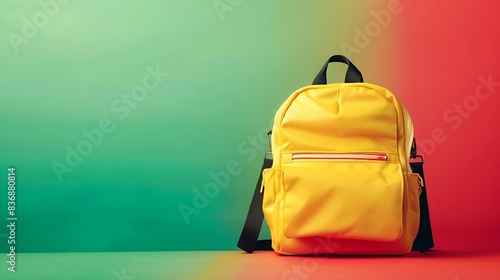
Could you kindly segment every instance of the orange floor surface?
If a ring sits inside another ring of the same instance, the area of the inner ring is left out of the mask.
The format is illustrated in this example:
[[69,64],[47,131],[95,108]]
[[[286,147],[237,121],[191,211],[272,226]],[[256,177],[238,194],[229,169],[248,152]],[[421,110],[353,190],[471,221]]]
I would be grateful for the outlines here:
[[314,279],[396,279],[453,280],[476,279],[480,280],[491,279],[500,280],[500,253],[435,252],[415,253],[402,257],[337,257],[323,258],[279,256],[272,252],[257,252],[251,255],[234,252],[230,252],[220,255],[210,268],[200,273],[198,279],[276,279],[291,280]]
[[500,280],[500,252],[484,252],[480,253],[464,252],[445,252],[435,251],[424,253],[414,253],[401,257],[331,257],[327,258],[280,256],[273,252],[256,252],[250,255],[239,251],[184,251],[180,252],[132,252],[98,253],[49,253],[17,254],[15,261],[15,272],[9,271],[10,264],[6,263],[0,273],[0,280],[148,280],[175,280],[192,279],[213,280],[233,279],[237,280],[244,279],[254,280],[267,279],[293,280],[314,279],[384,279],[463,280],[467,279],[482,280]]

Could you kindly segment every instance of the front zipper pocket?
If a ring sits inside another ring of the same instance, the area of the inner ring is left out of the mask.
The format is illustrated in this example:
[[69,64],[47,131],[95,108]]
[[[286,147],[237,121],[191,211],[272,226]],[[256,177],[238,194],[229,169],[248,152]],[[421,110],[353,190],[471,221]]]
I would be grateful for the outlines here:
[[291,156],[292,160],[283,163],[284,196],[283,211],[283,232],[289,238],[300,238],[318,236],[322,236],[334,238],[355,239],[378,241],[394,241],[400,237],[403,229],[403,197],[404,181],[400,163],[384,153],[296,153]]

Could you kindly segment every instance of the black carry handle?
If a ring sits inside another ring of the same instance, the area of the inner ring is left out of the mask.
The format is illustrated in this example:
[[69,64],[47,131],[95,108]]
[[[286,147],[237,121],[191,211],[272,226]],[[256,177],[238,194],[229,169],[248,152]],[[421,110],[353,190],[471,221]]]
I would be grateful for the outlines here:
[[422,156],[418,154],[417,149],[416,139],[414,137],[411,149],[410,158],[414,161],[409,163],[413,172],[419,174],[423,182],[423,186],[421,189],[422,191],[419,197],[420,209],[420,220],[418,233],[412,247],[412,251],[421,251],[421,252],[429,250],[434,247],[434,241],[432,231],[431,223],[430,214],[427,196],[427,189],[425,181],[424,171],[423,167],[424,161]]
[[345,78],[345,83],[350,83],[363,82],[363,78],[361,73],[351,61],[346,57],[342,55],[335,55],[330,57],[324,65],[318,74],[313,81],[313,85],[327,84],[327,70],[329,63],[335,62],[339,62],[344,63],[348,65],[348,67]]

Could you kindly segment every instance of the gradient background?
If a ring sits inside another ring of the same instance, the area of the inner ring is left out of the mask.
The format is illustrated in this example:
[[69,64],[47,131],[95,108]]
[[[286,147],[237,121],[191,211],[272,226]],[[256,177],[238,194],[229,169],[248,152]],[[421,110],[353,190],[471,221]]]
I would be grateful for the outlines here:
[[[22,34],[23,17],[33,22],[33,16],[42,10],[37,1],[3,0],[0,4],[0,174],[4,172],[4,191],[0,191],[2,221],[7,215],[7,167],[15,166],[17,170],[17,252],[102,252],[192,250],[234,250],[248,208],[263,154],[268,149],[264,140],[277,108],[295,90],[310,83],[329,55],[340,53],[348,55],[363,73],[366,81],[387,87],[401,99],[410,111],[423,154],[436,250],[500,250],[500,186],[496,172],[499,155],[499,86],[455,127],[442,116],[455,105],[472,99],[481,75],[500,82],[499,2],[493,1],[456,2],[414,1],[262,1],[207,1],[89,1],[75,0],[59,5],[59,11],[15,52],[7,34]],[[65,173],[60,183],[52,167],[53,162],[65,163],[67,145],[74,148],[85,138],[81,131],[96,129],[103,118],[109,118],[115,127],[71,173]],[[122,120],[111,104],[140,84],[148,73],[146,67],[171,73]],[[196,191],[215,181],[210,174],[224,172],[229,164],[237,164],[237,175],[229,175],[229,184],[208,200],[208,204],[186,222],[179,209],[180,204],[192,206]],[[394,3],[399,9],[384,26],[375,24],[375,16]],[[0,251],[7,253],[6,228],[0,225]],[[333,66],[330,79],[340,79],[344,67]],[[230,8],[220,16],[213,3],[223,3]],[[443,129],[438,143],[432,139],[434,129]],[[356,28],[369,33],[364,40]]]

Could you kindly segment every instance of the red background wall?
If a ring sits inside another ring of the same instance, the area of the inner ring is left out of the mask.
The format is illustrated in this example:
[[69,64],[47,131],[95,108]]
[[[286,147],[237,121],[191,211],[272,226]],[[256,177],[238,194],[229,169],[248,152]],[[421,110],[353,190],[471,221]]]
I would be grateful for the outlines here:
[[[425,156],[425,167],[430,207],[437,250],[500,250],[500,182],[498,175],[500,148],[499,128],[500,82],[500,1],[413,1],[406,7],[397,32],[400,52],[397,56],[400,97],[408,108],[412,116],[421,154]],[[483,79],[495,81],[489,86],[484,86]]]

